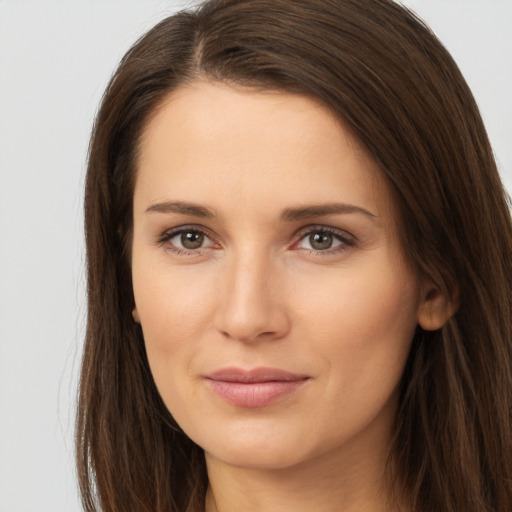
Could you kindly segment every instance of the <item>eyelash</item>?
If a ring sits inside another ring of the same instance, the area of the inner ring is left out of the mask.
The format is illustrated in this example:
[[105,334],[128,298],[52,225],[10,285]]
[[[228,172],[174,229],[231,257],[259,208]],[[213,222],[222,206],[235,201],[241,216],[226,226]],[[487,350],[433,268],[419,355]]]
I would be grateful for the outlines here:
[[[352,235],[342,230],[337,229],[321,225],[311,225],[300,230],[294,237],[299,239],[291,245],[292,249],[297,250],[302,250],[296,247],[309,236],[316,234],[330,235],[340,243],[338,246],[324,250],[306,249],[302,249],[309,254],[314,255],[326,256],[340,253],[357,244],[357,239]],[[188,225],[173,229],[165,232],[158,238],[157,243],[178,256],[192,256],[201,254],[205,250],[211,247],[200,247],[196,249],[189,249],[181,248],[169,243],[172,239],[185,233],[196,233],[206,238],[215,243],[213,238],[208,230],[201,226],[193,225]]]
[[208,230],[203,227],[194,225],[189,225],[187,226],[183,226],[165,232],[158,238],[157,243],[163,246],[168,250],[179,256],[184,255],[184,256],[197,255],[204,251],[208,247],[201,247],[197,249],[188,249],[177,247],[169,242],[174,238],[185,233],[196,233],[201,235],[210,240],[214,238],[210,235]]
[[306,249],[302,249],[309,254],[314,255],[327,256],[337,254],[346,251],[347,249],[356,245],[357,239],[352,235],[345,231],[322,225],[311,225],[304,228],[297,234],[298,240],[294,243],[292,247],[295,247],[307,238],[314,234],[330,235],[341,244],[338,246],[324,250]]

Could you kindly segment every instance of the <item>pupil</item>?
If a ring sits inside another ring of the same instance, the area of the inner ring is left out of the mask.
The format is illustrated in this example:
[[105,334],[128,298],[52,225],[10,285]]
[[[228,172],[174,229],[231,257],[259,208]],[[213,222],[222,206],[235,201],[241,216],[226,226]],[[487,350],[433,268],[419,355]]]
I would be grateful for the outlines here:
[[184,248],[189,249],[197,249],[201,247],[204,241],[204,235],[199,232],[184,232],[181,236],[181,242]]
[[323,250],[328,249],[332,246],[333,240],[333,236],[329,233],[315,233],[310,236],[310,243],[311,247],[317,250]]

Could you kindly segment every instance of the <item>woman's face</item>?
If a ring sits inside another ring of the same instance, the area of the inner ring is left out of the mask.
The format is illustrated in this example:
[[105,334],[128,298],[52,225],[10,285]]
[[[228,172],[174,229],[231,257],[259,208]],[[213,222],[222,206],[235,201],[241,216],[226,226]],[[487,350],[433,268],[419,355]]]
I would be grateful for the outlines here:
[[133,316],[141,323],[151,370],[163,400],[182,429],[207,452],[207,458],[232,465],[257,468],[285,468],[321,457],[365,453],[371,456],[386,449],[396,411],[397,388],[423,304],[418,284],[401,253],[391,195],[381,172],[346,129],[324,108],[306,97],[275,92],[258,92],[202,81],[174,92],[151,120],[143,135],[134,197],[133,282],[136,307]]

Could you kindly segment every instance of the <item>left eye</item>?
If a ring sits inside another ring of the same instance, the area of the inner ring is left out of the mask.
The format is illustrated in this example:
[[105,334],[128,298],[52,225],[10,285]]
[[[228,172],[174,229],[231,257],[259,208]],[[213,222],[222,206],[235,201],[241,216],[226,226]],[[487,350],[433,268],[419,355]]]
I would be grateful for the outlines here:
[[335,233],[325,230],[314,230],[316,231],[311,231],[301,238],[297,245],[297,248],[318,251],[326,251],[339,248],[340,246],[353,245],[348,237],[345,237],[340,234]]

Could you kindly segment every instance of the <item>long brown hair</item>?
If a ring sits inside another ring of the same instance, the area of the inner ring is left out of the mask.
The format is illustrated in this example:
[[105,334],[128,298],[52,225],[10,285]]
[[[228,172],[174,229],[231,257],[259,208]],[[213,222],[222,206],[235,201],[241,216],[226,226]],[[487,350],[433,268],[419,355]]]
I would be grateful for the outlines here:
[[202,511],[207,478],[202,450],[186,437],[160,399],[149,370],[141,330],[131,319],[133,304],[130,263],[132,208],[138,144],[142,130],[165,96],[178,87],[200,78],[308,95],[323,103],[353,131],[390,181],[397,207],[403,248],[416,273],[433,281],[451,299],[457,296],[461,307],[443,329],[433,332],[417,330],[402,381],[390,467],[392,475],[417,512],[509,512],[512,508],[512,264],[512,228],[509,208],[485,130],[474,99],[452,58],[429,29],[413,14],[390,0],[210,0],[194,11],[181,12],[162,21],[133,46],[122,61],[106,91],[92,134],[85,194],[85,222],[88,272],[88,307],[87,330],[80,385],[77,426],[77,460],[82,496],[85,510],[169,512]]

